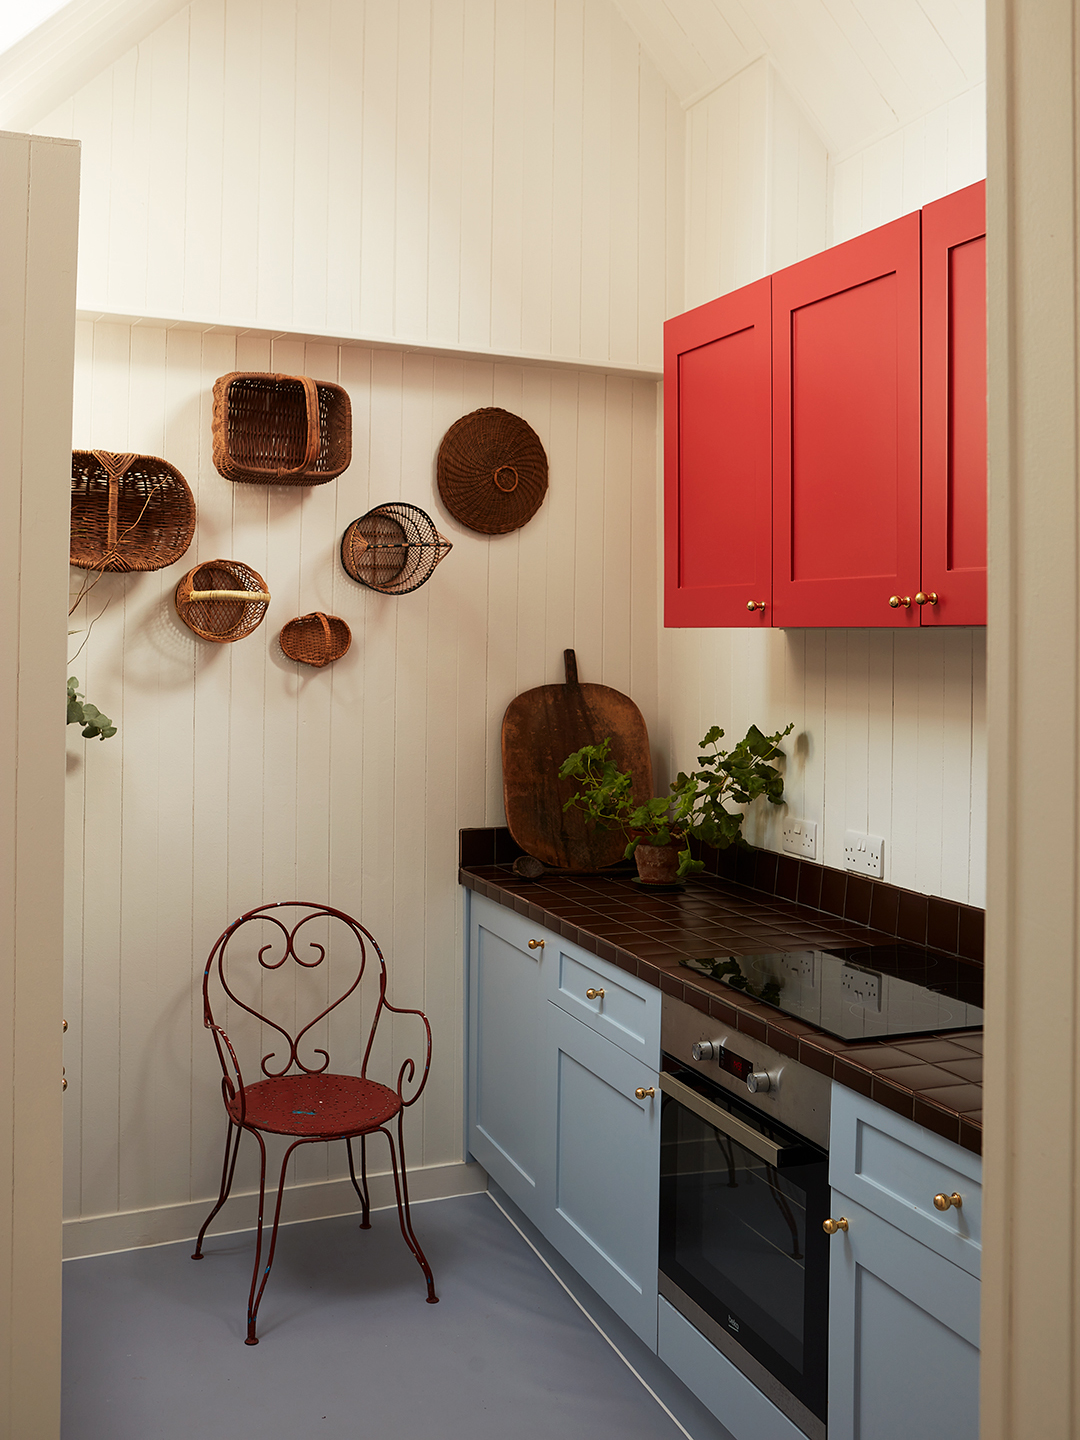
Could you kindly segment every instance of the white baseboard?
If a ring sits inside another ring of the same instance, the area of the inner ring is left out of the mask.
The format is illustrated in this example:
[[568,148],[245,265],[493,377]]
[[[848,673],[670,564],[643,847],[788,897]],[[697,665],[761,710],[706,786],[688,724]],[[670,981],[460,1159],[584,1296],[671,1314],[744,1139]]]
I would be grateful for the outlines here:
[[[70,1219],[64,1222],[64,1259],[79,1258],[194,1239],[213,1204],[213,1196],[202,1200],[141,1210]],[[359,1212],[359,1201],[348,1178],[287,1188],[282,1209],[283,1225]],[[408,1169],[410,1203],[414,1203],[486,1191],[488,1175],[477,1163],[456,1163]],[[234,1191],[209,1232],[218,1235],[253,1229],[257,1223],[258,1193]],[[373,1210],[395,1206],[392,1173],[368,1175]]]

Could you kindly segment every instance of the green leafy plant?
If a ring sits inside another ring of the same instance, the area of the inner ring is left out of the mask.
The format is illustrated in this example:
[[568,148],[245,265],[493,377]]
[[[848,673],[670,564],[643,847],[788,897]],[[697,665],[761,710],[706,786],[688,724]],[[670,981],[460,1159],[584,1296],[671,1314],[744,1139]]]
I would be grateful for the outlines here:
[[699,743],[698,768],[688,774],[681,772],[670,787],[670,795],[652,798],[640,805],[634,800],[632,774],[618,769],[610,757],[610,736],[598,745],[583,747],[565,760],[559,770],[560,778],[580,781],[580,789],[565,802],[564,809],[577,808],[602,829],[620,829],[627,838],[626,858],[632,857],[639,843],[657,846],[679,844],[679,878],[701,871],[704,863],[693,858],[688,844],[691,837],[717,850],[742,841],[743,811],[727,809],[728,805],[746,805],[763,795],[773,804],[783,804],[783,775],[772,762],[783,754],[779,742],[794,729],[792,724],[768,737],[754,724],[730,751],[718,747],[726,732],[714,725]]
[[82,736],[86,739],[98,738],[103,740],[117,734],[117,728],[97,707],[87,701],[78,688],[79,682],[76,677],[69,677],[67,684],[67,723],[83,725]]

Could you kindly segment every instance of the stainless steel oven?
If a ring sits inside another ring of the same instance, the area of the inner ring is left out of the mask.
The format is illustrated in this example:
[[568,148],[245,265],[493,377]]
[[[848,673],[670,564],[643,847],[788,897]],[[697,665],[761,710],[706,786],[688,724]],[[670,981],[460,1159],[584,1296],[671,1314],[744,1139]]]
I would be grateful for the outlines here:
[[760,1042],[718,1026],[690,1007],[665,996],[662,1076],[659,1281],[660,1293],[812,1440],[826,1440],[829,1241],[821,1225],[830,1212],[827,1157],[830,1081]]

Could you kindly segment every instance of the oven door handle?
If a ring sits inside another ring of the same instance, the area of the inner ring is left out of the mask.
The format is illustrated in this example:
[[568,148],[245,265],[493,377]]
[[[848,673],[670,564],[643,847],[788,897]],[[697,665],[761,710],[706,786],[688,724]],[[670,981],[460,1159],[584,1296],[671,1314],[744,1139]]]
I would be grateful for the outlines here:
[[686,1084],[666,1072],[661,1072],[659,1078],[662,1091],[756,1155],[775,1167],[780,1165],[785,1152],[797,1147],[779,1145],[769,1139],[754,1128],[725,1109],[707,1100]]

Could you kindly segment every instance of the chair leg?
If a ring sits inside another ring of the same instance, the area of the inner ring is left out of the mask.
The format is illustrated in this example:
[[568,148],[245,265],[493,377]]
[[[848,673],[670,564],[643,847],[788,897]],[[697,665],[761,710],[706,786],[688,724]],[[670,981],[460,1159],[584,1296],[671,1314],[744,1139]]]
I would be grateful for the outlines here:
[[202,1252],[203,1241],[208,1227],[228,1198],[231,1190],[242,1129],[230,1119],[228,1123],[220,1188],[218,1200],[204,1222],[198,1234],[195,1250],[190,1258],[197,1260],[204,1258]]
[[256,1250],[248,1308],[246,1345],[254,1345],[259,1343],[256,1332],[257,1314],[274,1259],[288,1162],[293,1152],[305,1140],[299,1140],[290,1145],[282,1160],[278,1189],[265,1268],[259,1281],[263,1231],[263,1216],[265,1189],[265,1148],[261,1135],[255,1132],[262,1148],[262,1160],[260,1180],[260,1195]]
[[432,1271],[413,1230],[409,1202],[403,1131],[403,1112],[398,1113],[398,1147],[401,1159],[400,1176],[393,1137],[388,1129],[380,1127],[388,1139],[393,1173],[400,1227],[406,1243],[424,1272],[427,1282],[427,1304],[438,1303]]
[[366,1229],[370,1228],[370,1200],[367,1182],[366,1167],[366,1136],[360,1136],[361,1154],[361,1178],[358,1182],[355,1170],[352,1147],[352,1137],[346,1137],[351,1182],[360,1200],[362,1216],[359,1228]]

